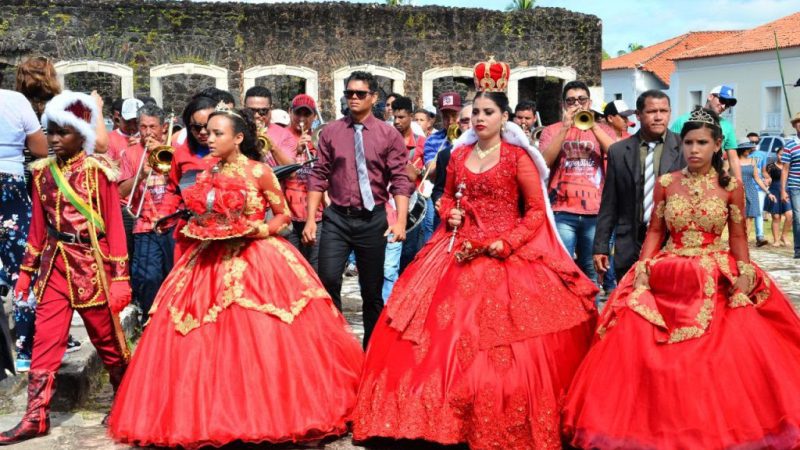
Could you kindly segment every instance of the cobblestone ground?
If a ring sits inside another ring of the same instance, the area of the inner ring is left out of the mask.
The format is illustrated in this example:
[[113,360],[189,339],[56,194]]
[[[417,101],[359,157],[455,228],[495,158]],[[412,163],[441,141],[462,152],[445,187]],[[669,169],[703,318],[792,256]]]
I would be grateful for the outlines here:
[[[48,436],[15,445],[10,448],[22,450],[59,449],[71,450],[83,449],[112,450],[127,449],[132,447],[115,444],[106,436],[104,427],[100,424],[107,407],[110,402],[111,393],[105,380],[97,380],[100,387],[94,393],[87,405],[76,411],[56,413],[52,416],[52,430]],[[781,287],[789,296],[796,309],[800,310],[800,269],[790,249],[766,247],[751,250],[753,259],[776,279]],[[385,443],[376,443],[368,447],[354,445],[349,435],[338,440],[321,443],[318,448],[329,450],[352,450],[356,449],[389,450],[438,450],[462,449],[462,447],[445,447],[424,445],[417,442]],[[347,318],[357,335],[363,336],[363,325],[360,313],[360,300],[356,278],[346,278],[343,289],[344,304]],[[275,446],[265,445],[257,446],[233,445],[225,449],[294,450],[309,448],[290,445]],[[23,411],[19,407],[16,412],[0,415],[0,429],[7,429],[16,424]]]

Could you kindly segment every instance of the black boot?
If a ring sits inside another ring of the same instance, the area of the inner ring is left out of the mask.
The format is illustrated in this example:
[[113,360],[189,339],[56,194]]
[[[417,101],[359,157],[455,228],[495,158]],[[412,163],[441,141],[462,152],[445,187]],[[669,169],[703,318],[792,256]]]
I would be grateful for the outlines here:
[[0,445],[7,445],[39,436],[46,435],[50,429],[49,407],[54,391],[56,373],[47,371],[30,371],[28,377],[28,402],[26,412],[19,424],[10,430],[0,433]]
[[[107,367],[109,375],[109,380],[112,386],[115,400],[117,391],[121,383],[125,373],[127,369],[127,363]],[[102,422],[103,426],[107,426],[110,415],[110,411],[104,418]],[[113,399],[112,401],[112,407],[113,405]]]

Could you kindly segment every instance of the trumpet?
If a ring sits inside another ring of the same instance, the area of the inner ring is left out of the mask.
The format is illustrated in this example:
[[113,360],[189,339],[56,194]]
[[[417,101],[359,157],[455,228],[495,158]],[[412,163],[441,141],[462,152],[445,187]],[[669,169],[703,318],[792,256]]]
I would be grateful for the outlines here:
[[585,131],[591,129],[594,125],[595,120],[593,112],[588,110],[581,110],[576,113],[573,120],[574,122],[574,126],[580,130]]
[[140,217],[143,208],[145,193],[143,189],[135,214],[131,208],[131,206],[144,166],[145,158],[149,166],[148,174],[142,179],[145,180],[145,189],[147,183],[154,171],[162,175],[169,173],[174,154],[174,150],[171,146],[172,135],[174,120],[174,113],[169,118],[170,123],[167,142],[165,145],[160,145],[151,149],[146,146],[139,163],[138,167],[128,199],[126,209],[130,213],[136,218]]
[[449,142],[452,143],[461,136],[462,132],[460,127],[458,123],[454,123],[447,128],[446,137]]
[[268,163],[273,166],[277,164],[272,156],[272,152],[274,144],[270,137],[268,136],[266,128],[261,128],[258,132],[257,137],[257,141],[261,143],[261,150],[263,154],[264,161]]
[[[307,143],[303,145],[304,150],[304,154],[306,158],[307,162],[313,158]],[[305,127],[303,122],[301,121],[299,125],[300,129],[300,133],[301,137],[305,134]],[[313,168],[313,163],[311,165]]]

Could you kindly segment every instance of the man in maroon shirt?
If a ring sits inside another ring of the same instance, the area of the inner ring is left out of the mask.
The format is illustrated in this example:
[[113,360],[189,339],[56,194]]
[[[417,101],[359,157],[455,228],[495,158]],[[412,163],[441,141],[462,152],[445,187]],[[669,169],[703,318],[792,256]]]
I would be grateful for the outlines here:
[[[364,342],[365,348],[383,307],[382,293],[384,256],[387,239],[391,242],[404,241],[409,197],[413,191],[413,185],[409,180],[405,171],[408,155],[403,138],[395,128],[375,118],[371,112],[377,98],[378,82],[372,74],[356,70],[347,80],[345,94],[351,115],[328,124],[319,138],[317,155],[318,159],[309,175],[308,194],[308,217],[313,217],[322,199],[323,193],[327,190],[332,204],[324,212],[319,252],[318,275],[337,307],[341,310],[341,284],[346,260],[351,250],[355,252],[360,286],[365,333]],[[394,197],[398,212],[397,222],[388,227],[385,207],[391,193]],[[303,240],[307,245],[316,242],[316,222],[308,219],[303,231]]]

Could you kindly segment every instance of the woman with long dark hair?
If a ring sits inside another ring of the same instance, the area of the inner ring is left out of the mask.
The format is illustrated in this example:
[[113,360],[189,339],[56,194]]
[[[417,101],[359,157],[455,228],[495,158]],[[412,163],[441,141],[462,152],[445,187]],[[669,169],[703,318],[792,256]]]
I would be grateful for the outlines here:
[[442,225],[400,277],[370,340],[353,422],[354,438],[422,439],[443,444],[467,443],[472,449],[520,449],[559,447],[559,406],[574,373],[589,346],[596,315],[593,302],[597,289],[575,264],[558,238],[544,187],[548,172],[543,159],[518,126],[508,121],[508,100],[503,90],[507,83],[508,65],[491,61],[476,65],[476,86],[479,90],[471,110],[472,127],[455,144],[447,171],[447,181],[439,209]]
[[[164,200],[167,204],[164,211],[176,211],[181,203],[181,189],[186,188],[194,184],[196,175],[209,168],[218,162],[218,158],[211,154],[208,144],[209,133],[207,127],[207,123],[218,102],[211,98],[203,95],[195,95],[186,106],[182,114],[182,119],[186,128],[177,134],[173,144],[174,151]],[[160,225],[166,229],[174,226],[175,247],[174,252],[174,262],[178,261],[187,247],[191,244],[180,231],[186,224],[185,220],[177,220]]]
[[[574,379],[565,407],[563,426],[566,440],[571,446],[588,449],[796,449],[800,444],[800,319],[775,281],[750,261],[744,215],[744,192],[740,182],[724,173],[721,153],[722,133],[718,117],[712,110],[698,109],[692,112],[681,132],[686,169],[661,176],[655,186],[653,213],[638,263],[625,276],[603,310],[595,342]],[[721,240],[727,230],[730,245]]]
[[[278,233],[289,225],[288,207],[271,167],[261,162],[264,155],[256,138],[255,122],[250,110],[222,110],[209,114],[207,124],[209,153],[220,162],[196,176],[196,183],[183,191],[184,202],[194,215],[180,232],[192,242],[163,284],[150,311],[150,319],[115,401],[109,421],[109,433],[118,441],[139,445],[193,448],[224,445],[236,441],[251,443],[307,442],[347,433],[346,421],[353,407],[363,356],[360,345],[304,257]],[[275,215],[265,223],[268,209]]]

